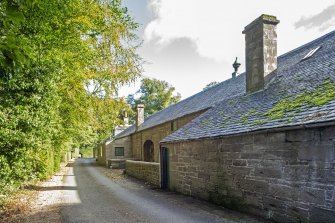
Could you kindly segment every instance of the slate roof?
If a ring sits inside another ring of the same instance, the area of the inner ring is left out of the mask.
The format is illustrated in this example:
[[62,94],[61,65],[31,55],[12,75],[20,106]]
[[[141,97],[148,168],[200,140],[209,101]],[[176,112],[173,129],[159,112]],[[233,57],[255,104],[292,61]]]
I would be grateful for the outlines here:
[[[161,142],[171,142],[232,135],[268,129],[284,127],[290,127],[314,123],[326,122],[335,120],[335,31],[330,33],[281,56],[278,59],[278,69],[268,76],[272,78],[267,78],[266,85],[264,90],[251,94],[239,94],[232,98],[225,99],[206,112],[183,127],[165,138]],[[300,104],[307,100],[309,96],[325,96],[327,86],[332,88],[328,94],[332,99],[325,101],[328,103],[317,102],[319,105],[311,103]],[[323,46],[311,57],[302,61],[301,60],[306,54],[320,45]],[[288,102],[285,113],[280,105],[285,105],[283,101]],[[245,78],[245,74],[241,74],[238,78]]]
[[[235,78],[224,81],[206,90],[200,92],[175,104],[172,105],[152,115],[145,119],[144,123],[139,127],[138,132],[176,119],[184,116],[190,114],[204,110],[210,108],[218,102],[226,99],[234,97],[237,95],[243,95],[245,92],[245,78],[244,73]],[[130,135],[134,133],[136,129],[135,124],[122,132],[115,137],[116,139],[124,137]]]

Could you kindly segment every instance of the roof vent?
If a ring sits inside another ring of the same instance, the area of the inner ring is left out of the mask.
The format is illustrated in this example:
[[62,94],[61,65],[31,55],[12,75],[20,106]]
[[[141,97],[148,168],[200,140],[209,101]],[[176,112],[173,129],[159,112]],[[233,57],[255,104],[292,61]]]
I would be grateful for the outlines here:
[[322,46],[318,46],[318,47],[313,49],[306,54],[304,58],[301,59],[301,61],[303,61],[313,56]]

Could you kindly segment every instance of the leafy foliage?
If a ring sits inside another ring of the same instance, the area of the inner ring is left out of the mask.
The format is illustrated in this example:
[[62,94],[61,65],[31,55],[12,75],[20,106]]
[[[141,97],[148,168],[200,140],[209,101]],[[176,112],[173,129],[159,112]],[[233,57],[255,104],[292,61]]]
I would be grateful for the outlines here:
[[[0,4],[0,167],[0,188],[4,188],[30,180],[46,178],[56,170],[64,152],[76,147],[97,143],[111,133],[114,126],[121,122],[119,118],[126,106],[124,100],[117,97],[117,90],[121,85],[132,82],[141,72],[141,60],[136,53],[136,37],[133,32],[138,26],[127,13],[126,9],[121,7],[121,0],[100,1],[96,0],[76,0],[66,1],[50,0],[46,1],[42,0],[27,1],[17,0],[2,0]],[[1,189],[0,195],[5,192]]]
[[173,95],[175,88],[171,86],[168,82],[161,80],[147,78],[143,78],[140,88],[137,93],[141,95],[137,100],[134,95],[129,95],[127,100],[134,110],[138,104],[143,104],[145,107],[144,111],[146,117],[169,106],[170,105],[175,103],[179,101],[181,97],[180,94],[175,96]]

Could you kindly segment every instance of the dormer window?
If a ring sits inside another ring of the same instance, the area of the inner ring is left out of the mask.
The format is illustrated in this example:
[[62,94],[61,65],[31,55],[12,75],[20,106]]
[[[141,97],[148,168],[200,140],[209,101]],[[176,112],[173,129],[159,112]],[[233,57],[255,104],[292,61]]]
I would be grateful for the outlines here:
[[304,58],[301,59],[301,61],[303,61],[313,56],[322,46],[319,46],[315,48],[310,51],[306,54]]

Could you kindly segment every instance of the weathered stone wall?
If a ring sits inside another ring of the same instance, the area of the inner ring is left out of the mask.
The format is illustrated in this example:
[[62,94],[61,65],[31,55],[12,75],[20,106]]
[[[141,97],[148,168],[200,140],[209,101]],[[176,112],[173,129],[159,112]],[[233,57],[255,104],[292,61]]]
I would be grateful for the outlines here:
[[144,142],[142,142],[142,138],[140,133],[136,133],[131,135],[131,146],[133,154],[133,158],[136,160],[142,160],[143,146]]
[[335,177],[335,126],[319,128],[287,131],[274,133],[262,133],[208,140],[184,142],[162,145],[169,149],[170,169],[169,189],[189,195],[202,198],[230,208],[264,217],[279,222],[335,222],[335,201],[334,197]]
[[[172,133],[171,126],[171,122],[167,122],[167,123],[162,124],[149,129],[144,130],[136,133],[131,136],[131,137],[133,156],[135,160],[143,160],[143,146],[146,140],[151,140],[154,144],[154,161],[159,163],[160,141],[168,135]],[[205,111],[201,111],[201,112],[194,113],[175,120],[177,129],[181,128],[183,126],[204,112]]]
[[[95,154],[99,165],[106,166],[107,168],[108,164],[108,160],[110,159],[131,158],[132,158],[131,141],[131,137],[130,136],[126,137],[125,137],[104,143],[102,143],[96,146],[94,154]],[[115,156],[115,147],[124,147],[124,156]]]
[[160,164],[151,162],[135,161],[127,160],[126,163],[126,174],[142,180],[158,187],[160,187]]
[[273,16],[263,15],[247,26],[243,32],[245,34],[246,52],[245,50],[246,60],[246,88],[247,92],[252,92],[260,90],[264,87],[264,77],[273,71],[277,68],[277,40],[276,25],[280,22]]
[[[129,135],[128,137],[124,137],[119,139],[117,139],[109,143],[106,143],[106,158],[107,160],[112,159],[128,158],[132,158],[131,143],[131,138]],[[115,156],[115,147],[124,147],[124,156]]]
[[99,165],[106,166],[106,147],[105,143],[102,143],[96,146],[97,152],[97,161]]

